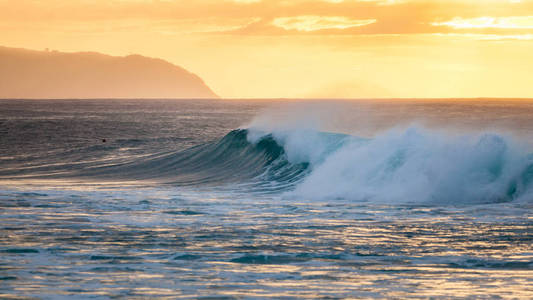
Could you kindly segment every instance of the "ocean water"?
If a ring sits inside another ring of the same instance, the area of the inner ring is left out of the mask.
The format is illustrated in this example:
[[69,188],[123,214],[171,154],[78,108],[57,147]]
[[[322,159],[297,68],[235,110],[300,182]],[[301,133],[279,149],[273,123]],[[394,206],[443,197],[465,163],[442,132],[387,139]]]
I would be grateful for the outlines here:
[[444,100],[301,101],[282,100],[0,100],[0,298],[72,299],[149,298],[173,299],[432,298],[533,298],[533,100]]

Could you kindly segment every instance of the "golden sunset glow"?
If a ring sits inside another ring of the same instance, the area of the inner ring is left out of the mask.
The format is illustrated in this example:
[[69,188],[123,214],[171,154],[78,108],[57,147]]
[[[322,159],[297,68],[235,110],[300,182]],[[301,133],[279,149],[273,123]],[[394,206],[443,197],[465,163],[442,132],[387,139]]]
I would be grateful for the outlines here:
[[312,98],[419,97],[532,97],[533,90],[533,0],[239,0],[45,0],[0,0],[0,45],[40,50],[47,48],[62,51],[95,51],[113,55],[137,54],[164,59],[197,74],[220,96],[228,98],[308,97]]

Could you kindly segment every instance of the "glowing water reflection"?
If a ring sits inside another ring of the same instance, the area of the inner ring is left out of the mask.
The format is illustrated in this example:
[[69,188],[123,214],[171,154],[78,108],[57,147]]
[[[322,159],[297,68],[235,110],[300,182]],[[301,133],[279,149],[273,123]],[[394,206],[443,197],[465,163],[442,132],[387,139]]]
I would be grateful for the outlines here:
[[245,196],[227,198],[207,192],[199,199],[198,194],[159,189],[137,189],[133,192],[120,190],[98,191],[44,191],[36,193],[5,191],[0,194],[0,283],[0,297],[48,297],[67,296],[145,298],[199,298],[203,297],[254,298],[295,298],[354,297],[358,298],[449,297],[485,296],[494,295],[505,297],[527,298],[532,295],[533,262],[531,204],[505,203],[488,206],[438,207],[355,204],[338,200],[334,205],[320,202],[298,203],[272,198],[248,200]]

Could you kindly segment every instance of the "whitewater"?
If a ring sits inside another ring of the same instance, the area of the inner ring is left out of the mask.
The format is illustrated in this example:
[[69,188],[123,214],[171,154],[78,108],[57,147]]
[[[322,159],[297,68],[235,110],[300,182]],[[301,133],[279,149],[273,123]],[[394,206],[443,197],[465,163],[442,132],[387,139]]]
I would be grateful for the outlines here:
[[533,213],[533,100],[464,99],[416,100],[299,101],[295,100],[0,100],[0,297],[13,298],[184,298],[229,299],[284,298],[492,298],[530,298],[533,294]]

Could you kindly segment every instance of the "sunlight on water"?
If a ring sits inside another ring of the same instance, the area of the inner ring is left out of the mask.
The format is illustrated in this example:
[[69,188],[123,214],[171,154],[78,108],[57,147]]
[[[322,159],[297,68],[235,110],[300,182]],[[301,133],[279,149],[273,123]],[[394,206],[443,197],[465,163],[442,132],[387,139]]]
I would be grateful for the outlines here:
[[235,194],[230,198],[214,198],[208,194],[177,194],[170,190],[148,190],[132,192],[125,191],[75,192],[42,191],[38,193],[1,192],[2,236],[0,240],[3,295],[43,296],[65,294],[137,297],[152,296],[162,297],[224,295],[251,297],[317,297],[333,296],[358,297],[457,296],[498,294],[524,298],[533,291],[528,287],[533,274],[532,227],[529,212],[532,206],[521,204],[498,204],[488,208],[484,206],[443,207],[371,205],[337,201],[333,204],[316,202],[305,204],[266,198],[253,201]]

